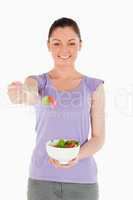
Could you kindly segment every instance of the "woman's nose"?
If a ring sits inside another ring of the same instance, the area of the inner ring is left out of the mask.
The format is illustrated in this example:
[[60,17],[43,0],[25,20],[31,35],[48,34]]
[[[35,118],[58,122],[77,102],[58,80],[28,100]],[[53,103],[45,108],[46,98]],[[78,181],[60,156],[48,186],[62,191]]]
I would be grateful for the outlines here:
[[63,53],[68,53],[69,49],[67,46],[62,46],[61,51]]

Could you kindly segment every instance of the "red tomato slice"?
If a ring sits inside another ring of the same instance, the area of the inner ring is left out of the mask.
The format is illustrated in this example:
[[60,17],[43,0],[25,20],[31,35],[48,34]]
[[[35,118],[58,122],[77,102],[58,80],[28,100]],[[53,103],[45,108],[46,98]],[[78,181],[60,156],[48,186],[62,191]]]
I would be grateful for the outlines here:
[[50,103],[53,103],[54,101],[54,97],[52,96],[48,96],[48,99]]
[[69,143],[71,144],[66,144],[65,147],[68,148],[76,147],[77,145],[73,143]]

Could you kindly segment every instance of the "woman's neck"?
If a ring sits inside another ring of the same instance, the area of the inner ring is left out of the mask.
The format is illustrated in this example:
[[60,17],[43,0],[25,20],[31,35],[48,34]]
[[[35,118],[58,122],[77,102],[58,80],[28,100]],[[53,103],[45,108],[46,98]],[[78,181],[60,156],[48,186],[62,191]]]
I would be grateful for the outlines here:
[[68,79],[74,76],[75,75],[79,74],[78,70],[77,72],[75,68],[76,67],[67,67],[69,68],[65,67],[61,67],[63,68],[55,66],[50,72],[51,76],[52,74],[60,79]]

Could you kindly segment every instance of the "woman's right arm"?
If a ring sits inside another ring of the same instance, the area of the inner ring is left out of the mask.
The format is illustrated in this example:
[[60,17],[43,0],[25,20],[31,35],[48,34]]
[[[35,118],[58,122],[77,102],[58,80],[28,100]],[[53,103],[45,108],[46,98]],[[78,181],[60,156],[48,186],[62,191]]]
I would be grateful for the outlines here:
[[32,105],[38,103],[39,101],[38,95],[39,97],[38,90],[38,84],[37,80],[36,80],[29,76],[25,79],[24,83],[18,82],[12,82],[8,87],[8,91],[7,93],[11,102],[14,104],[23,104],[23,103],[28,105]]

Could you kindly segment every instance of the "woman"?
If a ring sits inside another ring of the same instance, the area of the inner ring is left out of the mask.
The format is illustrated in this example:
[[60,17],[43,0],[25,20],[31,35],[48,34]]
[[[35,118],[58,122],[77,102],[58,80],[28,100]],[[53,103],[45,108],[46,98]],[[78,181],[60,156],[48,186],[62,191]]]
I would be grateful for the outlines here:
[[[69,18],[60,18],[53,23],[49,31],[47,46],[52,55],[54,63],[54,67],[51,71],[38,75],[33,75],[26,78],[24,84],[20,83],[13,83],[9,85],[8,94],[13,103],[24,103],[32,105],[35,107],[37,116],[36,129],[37,134],[36,143],[33,153],[30,168],[30,172],[28,182],[28,200],[57,200],[61,199],[66,200],[97,200],[99,197],[99,190],[97,176],[97,167],[93,155],[100,150],[104,143],[105,139],[104,103],[105,99],[104,94],[103,80],[89,77],[80,73],[76,70],[75,63],[78,53],[81,49],[82,43],[79,27],[75,21]],[[63,165],[56,160],[49,158],[46,152],[45,145],[48,140],[57,138],[71,138],[80,141],[81,147],[78,156],[67,164]],[[42,97],[46,95],[54,96],[57,102],[57,105],[54,109],[48,106],[42,106],[41,101]],[[90,135],[90,124],[91,126],[91,138]]]

